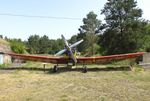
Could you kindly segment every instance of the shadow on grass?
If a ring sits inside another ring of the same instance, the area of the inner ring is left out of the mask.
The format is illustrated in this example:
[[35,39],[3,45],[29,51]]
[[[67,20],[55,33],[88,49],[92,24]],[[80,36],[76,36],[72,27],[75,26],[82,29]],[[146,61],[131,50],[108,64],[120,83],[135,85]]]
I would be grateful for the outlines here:
[[[11,67],[13,68],[10,67],[8,68],[0,68],[0,72],[5,71],[3,72],[7,72],[8,70],[8,72],[17,70],[21,70],[34,71],[42,71],[49,74],[56,74],[66,72],[71,72],[75,71],[82,72],[83,68],[79,67],[81,68],[75,68],[61,67],[57,69],[59,70],[55,73],[54,73],[52,68],[44,68],[46,69],[42,68],[38,68],[34,67],[28,68],[30,67],[26,68],[28,67]],[[103,68],[105,67],[101,68],[94,67],[90,68],[87,68],[87,71],[90,72],[97,72],[100,71],[98,72],[105,71],[109,71],[107,72],[112,71],[130,71],[131,70],[130,67],[126,66],[122,67],[107,67]]]

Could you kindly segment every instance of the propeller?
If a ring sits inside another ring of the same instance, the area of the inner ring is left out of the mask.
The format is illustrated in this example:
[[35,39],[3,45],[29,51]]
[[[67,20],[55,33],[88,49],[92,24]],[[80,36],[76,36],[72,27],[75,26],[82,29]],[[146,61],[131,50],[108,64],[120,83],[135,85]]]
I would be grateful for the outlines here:
[[70,47],[69,46],[68,42],[67,41],[63,35],[61,35],[62,38],[65,43],[66,48],[68,51],[70,56],[76,64],[77,60],[73,54],[73,53]]
[[74,62],[75,63],[77,63],[77,60],[72,51],[70,47],[68,47],[68,51],[70,52],[69,56],[70,55]]
[[76,47],[78,45],[83,42],[83,39],[75,43],[70,46],[72,48]]
[[68,51],[70,56],[74,62],[75,63],[77,63],[77,60],[72,51],[72,48],[76,47],[78,45],[84,41],[82,40],[81,40],[69,46],[68,42],[67,41],[63,35],[61,35],[62,38],[65,44],[65,46],[66,48],[62,50],[55,54],[57,56],[62,54],[67,51]]
[[65,43],[66,46],[70,46],[69,45],[67,41],[63,35],[61,35],[62,38]]
[[66,49],[64,49],[55,54],[55,56],[58,56],[62,54],[68,50]]

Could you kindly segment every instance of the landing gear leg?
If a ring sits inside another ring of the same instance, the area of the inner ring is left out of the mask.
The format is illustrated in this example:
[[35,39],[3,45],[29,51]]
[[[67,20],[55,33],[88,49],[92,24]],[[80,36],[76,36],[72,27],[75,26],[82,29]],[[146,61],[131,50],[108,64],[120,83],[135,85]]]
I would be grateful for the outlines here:
[[54,73],[58,71],[58,65],[54,65],[53,71]]
[[83,73],[87,73],[87,66],[83,66],[83,70],[82,71]]

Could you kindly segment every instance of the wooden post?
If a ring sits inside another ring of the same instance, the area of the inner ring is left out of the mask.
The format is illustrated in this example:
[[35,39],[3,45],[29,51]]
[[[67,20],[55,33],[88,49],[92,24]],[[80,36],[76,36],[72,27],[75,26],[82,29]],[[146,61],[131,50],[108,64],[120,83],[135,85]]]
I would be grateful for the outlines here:
[[46,64],[48,63],[43,63],[44,73],[45,73]]

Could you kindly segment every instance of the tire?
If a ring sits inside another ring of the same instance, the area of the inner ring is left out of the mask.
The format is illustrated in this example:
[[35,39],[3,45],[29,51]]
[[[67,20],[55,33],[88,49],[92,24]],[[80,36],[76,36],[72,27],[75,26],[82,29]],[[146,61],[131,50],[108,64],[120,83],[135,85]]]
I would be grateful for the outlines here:
[[58,71],[58,67],[55,65],[53,69],[53,71],[54,73]]
[[83,69],[82,73],[83,71],[83,73],[87,73],[87,66],[84,66]]

